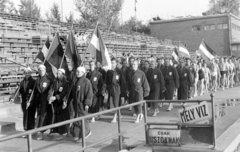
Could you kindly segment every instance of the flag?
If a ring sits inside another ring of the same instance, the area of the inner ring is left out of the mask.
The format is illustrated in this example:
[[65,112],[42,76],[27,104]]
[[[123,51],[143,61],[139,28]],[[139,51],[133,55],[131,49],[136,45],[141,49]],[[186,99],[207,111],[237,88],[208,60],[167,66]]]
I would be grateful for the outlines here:
[[42,49],[38,54],[34,60],[33,63],[38,59],[42,61],[43,63],[48,54],[50,45],[49,37],[47,37],[46,41]]
[[97,62],[101,63],[103,67],[103,68],[107,69],[111,69],[111,63],[110,56],[106,47],[101,36],[100,31],[98,28],[98,25],[97,25],[93,33],[92,38],[88,47],[86,51],[87,52],[93,55],[94,56],[95,56]]
[[74,35],[72,31],[70,31],[68,35],[67,46],[66,44],[66,48],[65,52],[66,51],[65,55],[70,59],[73,64],[72,63],[74,71],[81,65],[82,61],[77,49],[75,42]]
[[58,33],[56,33],[52,42],[51,46],[50,46],[48,55],[46,59],[47,61],[44,63],[46,67],[47,71],[47,72],[50,76],[55,77],[57,76],[57,71],[60,67],[61,68],[65,69],[66,75],[67,77],[69,73],[67,62],[65,57],[65,53],[64,52],[61,44],[60,41]]
[[179,56],[187,58],[190,58],[191,57],[189,52],[185,46],[180,43],[179,47],[178,48],[178,52]]
[[204,41],[203,39],[202,42],[199,47],[198,53],[201,54],[202,58],[207,62],[211,62],[209,61],[212,60],[215,56],[216,54]]
[[175,48],[172,54],[173,59],[178,63],[179,63],[179,58],[177,50],[177,48]]

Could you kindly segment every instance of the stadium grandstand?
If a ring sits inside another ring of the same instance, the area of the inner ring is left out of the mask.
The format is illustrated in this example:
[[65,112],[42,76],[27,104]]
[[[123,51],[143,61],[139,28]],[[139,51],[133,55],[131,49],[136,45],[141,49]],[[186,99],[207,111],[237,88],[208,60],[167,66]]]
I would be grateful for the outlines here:
[[[41,49],[48,35],[51,41],[55,32],[61,33],[60,34],[63,46],[65,49],[66,37],[68,30],[74,30],[78,50],[84,62],[88,62],[92,57],[91,55],[85,52],[95,27],[87,28],[78,24],[70,24],[63,22],[57,23],[59,22],[40,20],[36,18],[4,13],[0,13],[0,52],[1,56],[0,63],[0,82],[1,88],[0,93],[5,95],[9,93],[14,92],[18,84],[23,76],[21,71],[21,67],[19,64],[30,64],[33,68],[37,67],[38,63],[32,63],[38,53]],[[131,53],[138,58],[146,58],[152,56],[163,56],[170,55],[173,51],[173,50],[180,42],[176,42],[169,40],[160,40],[157,38],[135,32],[123,31],[113,31],[100,27],[103,39],[109,51],[112,56],[119,57],[123,54]],[[3,95],[1,99],[5,99]],[[17,64],[12,62],[16,62]]]

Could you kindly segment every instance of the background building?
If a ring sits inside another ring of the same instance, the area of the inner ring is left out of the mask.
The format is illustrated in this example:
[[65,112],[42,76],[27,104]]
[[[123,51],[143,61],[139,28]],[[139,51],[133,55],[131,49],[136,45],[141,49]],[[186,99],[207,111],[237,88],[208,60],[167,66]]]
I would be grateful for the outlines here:
[[150,22],[150,27],[152,36],[155,36],[161,39],[165,39],[178,40],[185,44],[189,51],[197,51],[201,42],[203,38],[207,44],[217,53],[217,55],[223,56],[228,55],[240,56],[240,19],[232,14],[220,14],[222,15],[204,16],[200,17],[188,18],[168,20],[163,20]]

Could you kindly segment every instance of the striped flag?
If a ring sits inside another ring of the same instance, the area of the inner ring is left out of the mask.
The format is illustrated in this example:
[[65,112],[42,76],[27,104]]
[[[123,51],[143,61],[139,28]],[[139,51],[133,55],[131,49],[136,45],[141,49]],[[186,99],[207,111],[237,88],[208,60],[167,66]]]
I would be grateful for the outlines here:
[[177,48],[175,48],[172,54],[173,59],[178,63],[179,63],[179,58]]
[[203,39],[202,42],[199,47],[198,53],[201,54],[202,58],[207,62],[211,62],[209,61],[212,60],[215,56],[216,54],[204,41]]
[[47,58],[46,57],[47,62],[45,62],[45,67],[46,65],[47,72],[50,76],[55,77],[57,76],[57,71],[60,67],[61,68],[65,69],[66,75],[67,77],[69,73],[67,62],[65,56],[65,54],[63,50],[62,46],[60,42],[59,35],[60,34],[56,33],[53,40],[51,45],[49,49],[49,52]]
[[77,49],[75,42],[74,35],[72,31],[70,31],[68,35],[68,38],[66,47],[66,51],[65,55],[70,59],[73,64],[73,66],[74,72],[77,68],[77,67],[81,65],[82,61]]
[[94,56],[95,56],[97,62],[101,63],[103,67],[103,68],[107,69],[111,69],[111,61],[110,56],[106,47],[101,36],[100,31],[98,28],[98,25],[97,25],[93,33],[92,38],[88,47],[86,51],[87,52],[93,55]]
[[178,48],[178,52],[179,56],[186,58],[190,58],[191,57],[189,52],[185,46],[181,44],[180,44]]
[[38,59],[43,62],[44,62],[44,61],[48,54],[50,45],[49,37],[47,37],[46,41],[42,49],[38,54],[34,60],[33,63],[36,62],[37,58]]

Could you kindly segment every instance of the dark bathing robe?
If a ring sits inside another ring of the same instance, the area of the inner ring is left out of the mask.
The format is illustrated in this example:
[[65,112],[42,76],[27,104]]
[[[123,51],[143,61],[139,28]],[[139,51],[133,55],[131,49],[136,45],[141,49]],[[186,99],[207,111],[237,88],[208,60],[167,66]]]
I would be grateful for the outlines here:
[[[164,93],[162,89],[160,92],[159,99],[161,100],[165,99],[165,91]],[[161,72],[163,75],[163,70],[165,66],[162,64],[161,65],[159,64],[158,63],[157,67]]]
[[189,89],[193,83],[193,81],[190,70],[187,67],[183,66],[184,67],[179,66],[177,70],[178,71],[179,79],[180,83],[179,81],[178,96],[178,100],[186,100],[188,99]]
[[[72,92],[70,98],[74,99],[73,100],[73,105],[75,114],[74,117],[75,118],[83,116],[86,116],[88,113],[88,111],[84,109],[87,104],[90,107],[92,105],[93,95],[92,86],[90,81],[84,76],[83,76],[79,78],[77,78],[74,80]],[[70,129],[70,133],[71,133],[73,137],[77,137],[82,138],[82,127],[81,129],[82,124],[81,121],[78,121],[73,123]],[[86,136],[90,131],[89,123],[87,119],[85,119],[85,130]]]
[[145,96],[146,98],[149,94],[150,89],[149,86],[147,79],[145,75],[141,70],[138,69],[135,71],[132,70],[129,74],[128,81],[129,84],[128,85],[130,91],[129,96],[130,100],[134,103],[140,101],[142,101]]
[[111,104],[114,108],[121,106],[120,97],[122,87],[124,82],[121,70],[120,70],[116,68],[115,70],[108,70],[106,76],[106,86],[108,94],[108,100],[109,108],[111,108]]
[[168,65],[170,66],[165,66],[162,73],[164,77],[165,81],[165,85],[166,89],[165,94],[165,99],[168,100],[173,100],[174,93],[175,89],[179,87],[179,77],[177,71],[175,67]]
[[52,78],[45,74],[43,77],[38,77],[36,81],[36,86],[34,92],[34,99],[36,103],[37,107],[37,116],[36,127],[38,127],[38,128],[43,126],[50,125],[51,124],[52,116],[52,111],[51,106],[48,102],[48,93],[50,89],[53,82]]
[[101,107],[103,107],[103,94],[105,93],[104,84],[103,80],[102,75],[99,71],[93,70],[95,71],[91,71],[87,73],[86,78],[89,79],[92,85],[93,93],[93,99],[91,107],[89,109],[89,113],[94,113],[99,112]]
[[[62,109],[63,103],[64,102],[63,100],[68,92],[69,90],[69,83],[65,77],[63,77],[63,78],[59,80],[60,79],[55,79],[51,88],[48,93],[48,100],[51,96],[55,96],[56,98],[56,100],[52,102],[54,109],[54,114],[55,116],[54,123],[56,123],[68,120],[70,119],[70,116],[69,111],[67,106],[65,109]],[[63,134],[67,133],[68,129],[68,127],[69,126],[66,125],[62,126],[55,128],[52,129],[52,133],[58,133],[62,135]]]
[[164,78],[161,72],[158,68],[153,68],[155,69],[150,69],[148,73],[147,72],[147,77],[150,88],[149,100],[158,100],[160,95],[161,91],[165,90],[165,85]]
[[[23,113],[23,124],[24,130],[29,130],[34,129],[35,125],[35,121],[36,105],[34,101],[33,103],[33,100],[27,110],[26,107],[28,100],[30,97],[33,90],[35,84],[35,80],[30,76],[28,79],[24,78],[20,83],[20,87],[19,94],[21,94],[22,101],[21,106]],[[26,120],[27,122],[27,126],[25,126]]]

